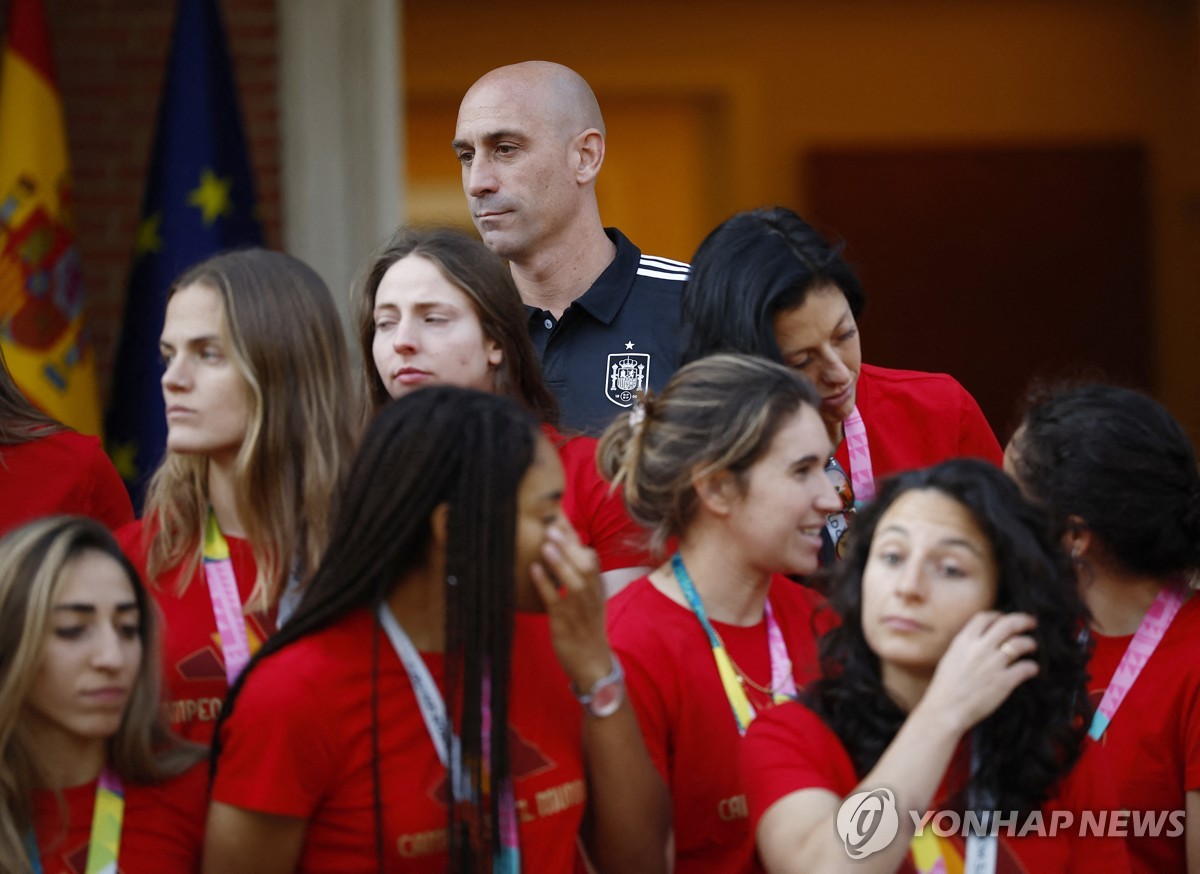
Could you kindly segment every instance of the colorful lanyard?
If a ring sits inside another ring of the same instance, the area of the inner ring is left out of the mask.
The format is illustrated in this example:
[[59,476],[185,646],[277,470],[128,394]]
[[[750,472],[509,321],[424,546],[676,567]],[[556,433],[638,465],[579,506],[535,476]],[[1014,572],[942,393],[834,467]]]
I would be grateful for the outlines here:
[[[953,871],[965,874],[994,874],[998,852],[998,837],[994,834],[977,834],[973,831],[967,835],[965,858],[948,838],[937,835],[931,827],[927,826],[910,841],[910,855],[918,874],[948,874]],[[972,798],[970,808],[977,811],[991,811],[994,806],[993,800]],[[977,772],[979,764],[979,747],[972,741],[972,775]]]
[[[93,812],[85,874],[116,874],[125,804],[121,780],[114,770],[106,766],[98,779]],[[26,834],[26,851],[32,863],[34,874],[43,874],[42,867],[35,834],[31,831]]]
[[[469,774],[461,765],[461,745],[459,739],[450,729],[445,703],[427,666],[409,637],[386,604],[380,604],[378,611],[379,620],[410,680],[419,709],[440,762],[449,772],[451,760],[460,765],[457,770],[458,781],[451,787],[454,800],[458,802],[476,801],[471,790]],[[494,874],[519,874],[520,858],[515,799],[510,780],[502,786],[499,808],[501,847],[491,866]],[[485,681],[482,721],[484,756],[490,760],[490,742],[491,712],[488,703],[488,689]],[[446,735],[450,736],[450,750],[446,745]]]
[[1140,624],[1115,671],[1094,714],[1088,733],[1093,740],[1099,741],[1114,717],[1124,698],[1161,641],[1172,621],[1184,602],[1185,594],[1183,587],[1176,584],[1168,584],[1160,590]]
[[[826,519],[826,532],[830,542],[828,554],[823,553],[823,560],[840,556],[839,544],[849,528],[849,518],[856,507],[875,498],[875,484],[867,434],[861,415],[855,406],[843,426],[850,470],[848,478],[851,491],[850,497],[854,505],[841,512],[828,515]],[[835,458],[831,456],[825,470],[831,475],[847,476]]]
[[203,565],[224,659],[228,684],[232,687],[251,656],[248,631],[231,559],[228,545],[221,531],[214,513],[210,507],[205,528],[203,555]]
[[856,405],[844,423],[844,433],[847,446],[851,480],[856,500],[865,503],[875,499],[875,483],[867,433],[861,416]]
[[[722,641],[708,619],[702,603],[680,555],[677,551],[672,557],[671,562],[675,577],[691,610],[700,623],[710,643],[720,678],[738,726],[739,734],[744,734],[757,714],[738,678],[737,671]],[[764,613],[767,631],[769,656],[771,665],[771,686],[775,703],[782,703],[794,699],[797,695],[791,664],[781,630],[774,618],[769,598],[764,603]]]

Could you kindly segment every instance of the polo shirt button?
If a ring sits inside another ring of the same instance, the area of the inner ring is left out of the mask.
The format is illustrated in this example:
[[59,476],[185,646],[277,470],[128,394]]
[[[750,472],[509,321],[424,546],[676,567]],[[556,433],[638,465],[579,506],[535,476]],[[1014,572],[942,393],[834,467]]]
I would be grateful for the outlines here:
[[544,322],[544,327],[548,330],[553,329],[553,321],[548,317]]

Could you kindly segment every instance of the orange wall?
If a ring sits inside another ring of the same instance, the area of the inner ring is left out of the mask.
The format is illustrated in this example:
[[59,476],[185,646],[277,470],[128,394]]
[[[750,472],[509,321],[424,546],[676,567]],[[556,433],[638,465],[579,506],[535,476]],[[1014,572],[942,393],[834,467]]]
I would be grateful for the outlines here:
[[536,0],[507,4],[448,5],[431,0],[404,0],[406,86],[411,109],[408,142],[414,218],[432,203],[446,216],[466,218],[449,145],[458,99],[473,80],[492,67],[533,57],[561,61],[583,73],[597,92],[609,126],[609,152],[599,188],[606,223],[620,225],[645,250],[686,259],[707,230],[735,210],[775,202],[805,210],[802,156],[813,147],[860,145],[1041,144],[1114,139],[1144,142],[1150,158],[1158,394],[1200,437],[1200,43],[1195,0],[860,0],[855,1],[753,0],[737,4],[707,0],[573,4]]

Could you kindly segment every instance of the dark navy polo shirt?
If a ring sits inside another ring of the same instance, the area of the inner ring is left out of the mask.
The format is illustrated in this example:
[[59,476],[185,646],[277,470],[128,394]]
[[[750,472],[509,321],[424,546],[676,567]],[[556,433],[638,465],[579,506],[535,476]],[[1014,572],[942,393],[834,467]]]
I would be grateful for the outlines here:
[[616,415],[631,408],[639,391],[660,391],[679,364],[679,327],[681,290],[690,268],[683,262],[643,254],[616,228],[604,229],[617,248],[615,258],[584,295],[576,299],[557,322],[549,311],[527,306],[530,334],[542,364],[545,381],[560,403],[560,429],[598,435]]

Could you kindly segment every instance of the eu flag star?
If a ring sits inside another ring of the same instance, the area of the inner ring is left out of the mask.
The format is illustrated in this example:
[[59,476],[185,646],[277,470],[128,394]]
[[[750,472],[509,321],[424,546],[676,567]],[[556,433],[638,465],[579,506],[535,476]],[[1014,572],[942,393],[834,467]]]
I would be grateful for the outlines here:
[[233,207],[230,197],[232,178],[221,178],[216,176],[211,169],[207,168],[202,171],[199,187],[189,193],[188,204],[200,208],[205,226],[211,225],[218,217],[232,215]]
[[162,217],[161,213],[156,213],[145,218],[139,225],[136,238],[135,251],[137,255],[160,252],[162,248],[162,240],[160,232]]

